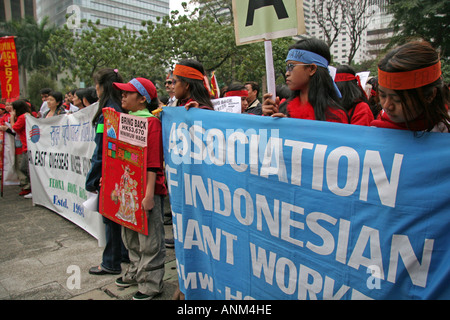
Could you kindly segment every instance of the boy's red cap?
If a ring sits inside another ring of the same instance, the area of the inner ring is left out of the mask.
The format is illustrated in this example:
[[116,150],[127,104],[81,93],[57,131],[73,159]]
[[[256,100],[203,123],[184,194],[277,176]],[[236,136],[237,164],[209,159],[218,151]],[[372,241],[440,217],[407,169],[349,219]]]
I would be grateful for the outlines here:
[[146,98],[148,103],[153,99],[157,97],[157,92],[156,88],[153,83],[149,80],[144,78],[133,78],[130,82],[126,83],[120,83],[114,82],[113,85],[116,89],[123,91],[132,92],[137,92]]

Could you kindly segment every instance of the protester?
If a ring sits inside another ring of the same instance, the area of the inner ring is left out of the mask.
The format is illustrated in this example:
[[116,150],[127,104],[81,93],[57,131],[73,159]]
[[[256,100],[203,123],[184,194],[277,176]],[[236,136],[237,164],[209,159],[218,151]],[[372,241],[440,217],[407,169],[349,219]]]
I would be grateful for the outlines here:
[[166,252],[164,241],[163,206],[164,197],[167,193],[164,175],[163,164],[162,129],[160,120],[150,113],[159,107],[156,88],[150,80],[143,78],[134,78],[128,84],[114,83],[114,87],[122,91],[122,108],[130,114],[136,116],[147,118],[148,128],[147,165],[145,196],[141,203],[142,207],[147,213],[148,236],[122,226],[122,239],[129,253],[130,263],[126,273],[115,281],[119,287],[126,287],[134,284],[138,284],[138,292],[133,296],[133,300],[149,300],[162,293],[163,287],[164,267]]
[[369,102],[368,102],[374,116],[374,119],[376,119],[382,108],[381,107],[379,103],[378,90],[378,79],[377,77],[373,77],[368,80],[367,85],[371,86],[370,91],[368,94],[369,100]]
[[84,90],[83,99],[83,104],[87,107],[97,102],[98,100],[97,93],[94,87],[89,87]]
[[374,119],[373,113],[369,106],[367,97],[365,91],[361,86],[359,76],[356,76],[356,73],[353,68],[347,65],[342,65],[337,68],[335,80],[337,86],[342,95],[341,104],[346,110],[351,124],[369,126]]
[[263,109],[263,114],[267,116],[286,117],[344,123],[348,123],[348,117],[345,111],[338,102],[341,96],[340,93],[330,75],[328,69],[328,65],[331,58],[329,49],[325,42],[314,38],[308,39],[305,38],[300,40],[290,48],[286,60],[287,65],[286,70],[286,83],[292,92],[292,96],[281,108],[287,107],[280,112],[280,98],[272,99],[272,94],[268,93],[264,95]]
[[83,102],[84,95],[85,93],[85,89],[78,89],[73,93],[72,98],[72,105],[76,108],[74,112],[82,109],[86,107],[85,106]]
[[66,93],[64,97],[63,107],[64,107],[66,111],[69,111],[71,106],[71,102],[70,102],[68,94]]
[[[104,119],[102,112],[103,108],[112,108],[119,112],[122,112],[120,92],[113,87],[113,82],[121,83],[123,80],[117,69],[108,69],[99,70],[94,76],[94,81],[96,84],[96,89],[99,100],[98,109],[92,121],[96,129],[96,134],[94,140],[96,147],[93,153],[91,161],[91,167],[87,175],[85,189],[90,192],[99,193],[102,174],[103,131]],[[121,274],[121,262],[128,262],[129,260],[127,251],[123,244],[121,237],[121,226],[103,216],[103,222],[105,223],[106,243],[103,253],[101,265],[90,268],[89,273],[94,275],[117,274]],[[100,193],[99,197],[103,196]]]
[[46,102],[49,95],[53,90],[54,89],[48,88],[44,88],[40,90],[40,92],[42,103],[39,112],[39,117],[42,117],[49,109]]
[[401,46],[389,52],[379,63],[378,67],[379,97],[382,110],[378,118],[371,123],[372,126],[386,128],[417,131],[450,132],[450,117],[448,112],[449,98],[449,92],[443,81],[439,53],[428,43],[424,41],[414,41]]
[[63,105],[63,96],[61,92],[57,91],[53,91],[49,93],[49,94],[46,102],[49,109],[48,111],[43,114],[43,118],[48,118],[66,113],[65,109]]
[[176,106],[177,104],[177,99],[176,99],[174,91],[173,74],[170,72],[167,77],[165,83],[165,89],[168,95],[168,99],[166,103],[164,104],[167,106]]
[[248,92],[247,101],[248,101],[248,105],[244,111],[243,113],[253,114],[258,115],[262,115],[262,105],[258,99],[259,91],[259,84],[253,81],[249,81],[244,84]]
[[29,171],[27,149],[26,119],[25,118],[27,114],[31,116],[31,112],[30,105],[24,100],[20,99],[12,102],[12,109],[10,112],[10,122],[11,126],[14,131],[19,136],[21,144],[21,156],[18,155],[20,160],[18,169],[22,174],[24,178],[21,182],[23,191],[19,194],[27,198],[32,198],[31,189],[31,185]]
[[247,99],[249,93],[247,89],[243,84],[239,83],[234,83],[227,87],[227,91],[223,93],[225,97],[229,97],[233,96],[240,97],[241,99],[241,113],[245,113],[248,108],[249,104]]
[[203,109],[214,110],[210,97],[210,93],[208,90],[207,80],[203,66],[198,62],[194,60],[183,60],[175,66],[173,73],[174,94],[177,100],[177,106],[184,106],[188,109],[192,107]]

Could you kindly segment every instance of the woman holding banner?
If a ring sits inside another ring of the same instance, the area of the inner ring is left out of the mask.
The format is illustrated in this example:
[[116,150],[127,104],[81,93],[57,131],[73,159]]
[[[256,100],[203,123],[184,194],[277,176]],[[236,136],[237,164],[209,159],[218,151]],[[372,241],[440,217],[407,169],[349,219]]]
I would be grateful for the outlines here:
[[[116,90],[113,86],[113,82],[124,82],[117,69],[108,69],[101,70],[94,75],[99,102],[98,109],[93,120],[93,124],[96,129],[96,134],[94,139],[96,146],[91,159],[91,167],[86,178],[86,191],[97,193],[100,191],[100,186],[102,174],[103,131],[104,123],[104,118],[102,112],[103,108],[109,107],[114,109],[119,112],[123,112],[121,105],[120,91]],[[103,216],[103,222],[105,223],[106,243],[103,253],[101,265],[90,268],[89,273],[94,275],[117,274],[121,274],[121,262],[128,262],[129,260],[127,251],[123,244],[121,236],[121,226]]]
[[62,93],[58,91],[53,91],[49,93],[47,100],[47,105],[49,109],[48,111],[44,113],[43,118],[47,118],[60,115],[66,113],[64,106],[63,107],[64,98]]
[[378,87],[380,103],[383,109],[377,119],[372,122],[371,126],[386,128],[416,131],[450,132],[450,116],[448,112],[449,98],[449,89],[445,86],[442,76],[440,57],[437,51],[428,43],[424,41],[414,41],[401,46],[389,52],[380,62],[378,66]]
[[177,106],[186,106],[187,109],[193,107],[210,110],[214,110],[213,105],[211,101],[208,80],[207,80],[203,66],[198,62],[194,60],[183,60],[175,66],[173,73],[173,81],[175,97],[178,99]]
[[274,100],[270,93],[264,95],[263,110],[263,114],[267,116],[284,117],[345,123],[349,122],[345,109],[340,106],[339,101],[341,95],[336,85],[330,75],[328,69],[329,62],[331,58],[329,49],[325,42],[317,39],[312,38],[299,40],[297,43],[290,47],[286,61],[286,84],[292,92],[291,98],[281,105],[278,97]]

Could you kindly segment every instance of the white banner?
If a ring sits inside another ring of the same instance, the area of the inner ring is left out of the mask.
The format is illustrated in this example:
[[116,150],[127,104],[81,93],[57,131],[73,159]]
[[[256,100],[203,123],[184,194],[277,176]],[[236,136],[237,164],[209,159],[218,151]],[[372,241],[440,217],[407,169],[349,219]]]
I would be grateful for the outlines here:
[[215,111],[227,112],[236,113],[241,113],[242,109],[241,104],[241,97],[233,96],[228,97],[215,99],[212,100],[213,106]]
[[14,159],[15,161],[15,140],[14,136],[6,132],[5,131],[4,138],[4,156],[3,160],[4,170],[4,176],[3,181],[4,185],[19,185],[19,179],[16,173]]
[[104,244],[104,225],[102,221],[102,217],[98,212],[89,210],[82,205],[88,198],[88,193],[85,189],[86,176],[90,168],[91,157],[95,147],[94,139],[95,135],[95,129],[92,125],[92,120],[97,109],[96,106],[90,106],[72,114],[62,115],[44,119],[37,119],[30,116],[26,117],[29,166],[33,199],[33,204],[41,205],[59,214],[79,226],[99,240],[99,245]]

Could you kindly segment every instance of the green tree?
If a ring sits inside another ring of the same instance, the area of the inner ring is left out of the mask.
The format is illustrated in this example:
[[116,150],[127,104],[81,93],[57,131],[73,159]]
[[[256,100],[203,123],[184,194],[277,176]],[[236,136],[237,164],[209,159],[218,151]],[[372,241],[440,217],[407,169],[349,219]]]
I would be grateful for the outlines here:
[[[234,81],[241,81],[254,80],[260,82],[265,73],[264,45],[260,43],[240,46],[236,46],[234,28],[231,22],[218,21],[214,15],[196,10],[191,13],[180,13],[176,11],[167,16],[160,18],[156,23],[151,21],[142,21],[143,30],[137,32],[125,29],[105,28],[101,29],[94,23],[90,21],[83,21],[81,28],[78,32],[74,32],[65,26],[53,34],[46,48],[47,52],[54,54],[60,58],[53,65],[54,70],[67,70],[67,76],[74,82],[78,79],[89,85],[92,81],[92,76],[97,70],[107,67],[118,68],[127,80],[136,76],[146,77],[152,80],[164,95],[163,83],[168,71],[172,69],[176,63],[182,59],[194,59],[202,63],[209,75],[215,70],[220,84],[228,84]],[[274,40],[274,58],[276,70],[280,71],[279,75],[284,75],[284,61],[288,46],[294,41],[290,38]]]
[[66,25],[55,32],[51,37],[46,48],[48,55],[55,55],[59,57],[55,62],[53,66],[53,71],[62,70],[66,70],[67,75],[74,82],[78,79],[88,84],[92,84],[92,78],[95,72],[103,68],[109,67],[119,69],[124,76],[128,68],[127,62],[133,57],[136,41],[136,36],[134,32],[125,28],[117,29],[111,27],[107,28],[99,28],[96,23],[83,21],[81,30],[75,31],[69,29]]
[[393,24],[396,35],[393,39],[395,44],[406,42],[412,38],[422,38],[430,43],[436,48],[440,48],[443,57],[448,57],[450,54],[450,39],[448,36],[450,32],[450,2],[446,0],[390,0],[388,8],[389,12],[393,14]]
[[0,23],[1,36],[16,36],[15,42],[19,65],[24,67],[27,71],[40,70],[45,69],[52,64],[55,56],[48,56],[44,49],[51,35],[55,30],[55,28],[50,26],[48,18],[43,19],[39,24],[31,17],[25,17],[27,18],[17,21],[12,21]]
[[55,90],[58,90],[57,86],[56,81],[52,79],[48,76],[41,72],[37,71],[33,71],[29,77],[27,90],[30,102],[39,109],[42,103],[40,92],[41,88],[51,88]]
[[450,30],[450,2],[446,0],[389,0],[388,11],[393,14],[393,19],[392,24],[394,28],[395,35],[391,41],[390,46],[401,44],[405,43],[413,39],[423,39],[431,43],[437,49],[439,49],[443,62],[443,68],[442,68],[444,79],[450,83],[450,70],[447,66],[450,61],[450,40],[449,36]]

